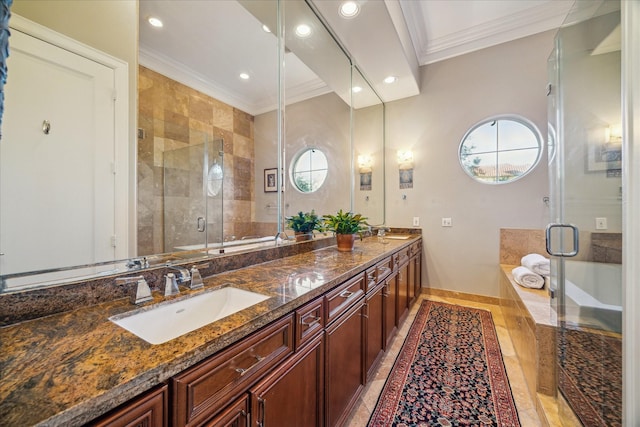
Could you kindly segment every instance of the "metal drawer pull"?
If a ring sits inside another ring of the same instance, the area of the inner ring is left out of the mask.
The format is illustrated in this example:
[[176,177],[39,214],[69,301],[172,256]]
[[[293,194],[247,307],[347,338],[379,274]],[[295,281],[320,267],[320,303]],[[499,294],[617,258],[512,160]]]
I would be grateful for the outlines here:
[[234,370],[240,374],[240,376],[244,376],[245,374],[251,370],[263,360],[265,359],[265,357],[257,356],[257,355],[253,357],[255,357],[257,361],[252,365],[249,367],[245,369],[241,368],[237,368]]
[[[315,324],[318,324],[320,320],[320,317],[314,316],[306,316],[308,317],[301,318],[300,323],[304,326],[310,327]],[[309,318],[310,319],[312,319],[310,321],[306,322],[305,320]]]
[[351,297],[354,293],[348,290],[344,290],[338,295],[343,298],[347,298]]

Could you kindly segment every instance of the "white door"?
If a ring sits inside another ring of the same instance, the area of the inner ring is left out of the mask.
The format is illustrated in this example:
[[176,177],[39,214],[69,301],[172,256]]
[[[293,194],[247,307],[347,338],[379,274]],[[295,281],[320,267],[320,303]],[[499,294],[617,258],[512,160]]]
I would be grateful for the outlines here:
[[[8,68],[2,140],[0,144],[0,253],[0,275],[112,260],[116,256],[112,240],[114,233],[114,71],[98,63],[18,31],[12,30]],[[49,122],[48,133],[42,128]]]

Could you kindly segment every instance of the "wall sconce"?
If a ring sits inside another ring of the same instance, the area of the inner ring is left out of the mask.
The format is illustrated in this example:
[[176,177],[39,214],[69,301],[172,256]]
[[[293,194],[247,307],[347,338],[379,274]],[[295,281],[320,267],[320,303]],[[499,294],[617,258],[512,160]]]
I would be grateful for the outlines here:
[[358,163],[360,179],[360,191],[370,191],[372,188],[372,165],[373,161],[371,156],[367,155],[359,155],[357,159]]
[[399,169],[404,170],[409,169],[413,169],[413,163],[414,161],[413,152],[409,150],[398,150],[397,153],[397,160],[399,165]]
[[406,189],[413,188],[413,171],[414,163],[413,152],[409,150],[397,150],[397,159],[399,167],[399,179],[400,189]]
[[372,171],[372,165],[373,161],[370,155],[359,155],[357,159],[360,174],[361,173],[368,173]]
[[605,128],[605,142],[607,143],[620,144],[622,141],[622,128],[620,123],[616,125],[611,125]]

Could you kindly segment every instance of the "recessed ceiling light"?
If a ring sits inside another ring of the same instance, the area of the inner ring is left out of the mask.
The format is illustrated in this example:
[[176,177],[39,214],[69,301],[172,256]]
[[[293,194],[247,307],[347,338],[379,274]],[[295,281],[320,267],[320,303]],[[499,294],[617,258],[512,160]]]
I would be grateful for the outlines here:
[[305,24],[301,24],[296,27],[295,32],[298,37],[304,38],[310,36],[312,31],[310,26]]
[[389,84],[394,83],[398,80],[397,77],[393,76],[389,76],[384,79],[384,83]]
[[353,93],[358,93],[362,91],[362,87],[358,86],[354,86],[352,89]]
[[149,24],[153,26],[154,27],[160,28],[163,27],[163,23],[159,18],[153,17],[149,17],[148,20]]
[[262,27],[263,31],[264,31],[268,33],[271,33],[271,31],[269,27],[265,24],[264,23]]
[[342,3],[339,9],[339,12],[342,17],[349,19],[354,17],[358,15],[360,8],[358,4],[354,1],[347,1]]
[[239,77],[244,80],[248,80],[250,78],[249,74],[245,73],[240,73]]

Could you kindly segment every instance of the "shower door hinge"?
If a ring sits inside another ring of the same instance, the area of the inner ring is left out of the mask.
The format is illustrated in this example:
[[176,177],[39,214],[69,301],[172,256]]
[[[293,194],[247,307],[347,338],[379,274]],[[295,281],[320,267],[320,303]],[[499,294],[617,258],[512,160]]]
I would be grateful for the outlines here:
[[117,100],[117,92],[118,91],[114,90],[112,92],[112,100],[115,101]]
[[111,173],[115,175],[116,173],[116,166],[115,162],[111,162]]
[[546,89],[546,96],[547,96],[551,95],[553,86],[552,85],[551,83],[548,83]]
[[117,239],[116,235],[112,235],[111,238],[111,246],[115,248],[117,245]]

